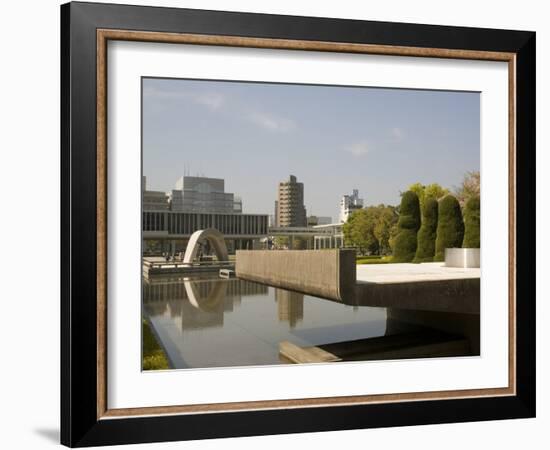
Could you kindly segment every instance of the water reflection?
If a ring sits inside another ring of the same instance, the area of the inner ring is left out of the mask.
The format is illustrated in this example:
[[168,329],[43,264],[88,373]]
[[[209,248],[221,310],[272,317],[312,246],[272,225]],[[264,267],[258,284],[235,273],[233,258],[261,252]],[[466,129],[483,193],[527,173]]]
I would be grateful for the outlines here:
[[267,295],[268,290],[267,286],[242,280],[233,280],[179,277],[157,277],[143,282],[143,301],[145,313],[151,317],[162,316],[168,316],[175,321],[180,321],[180,327],[182,331],[186,330],[201,329],[224,326],[224,312],[231,312],[241,304],[241,296]]
[[151,322],[174,368],[279,364],[279,342],[288,340],[300,345],[311,345],[384,335],[386,327],[386,310],[381,308],[357,308],[253,282],[237,279],[169,277],[152,277],[143,283],[143,311]]
[[282,322],[288,322],[291,328],[294,328],[298,323],[302,321],[304,313],[304,295],[298,292],[288,291],[281,289],[275,288],[275,297],[278,307],[278,319]]
[[[403,345],[403,339],[395,338],[424,328],[426,320],[431,321],[430,327],[439,323],[453,323],[453,333],[458,331],[456,318],[446,315],[443,319],[433,316],[428,317],[410,312],[388,311],[384,308],[357,307],[239,279],[222,279],[215,277],[204,277],[158,276],[143,281],[143,313],[150,321],[168,357],[173,368],[245,366],[249,365],[282,364],[279,353],[279,343],[286,341],[303,348],[311,346],[327,346],[331,350],[346,352],[364,340],[375,354],[392,342]],[[415,355],[415,350],[408,348],[406,353],[393,352],[389,355]],[[468,326],[474,328],[479,322],[478,315],[476,319],[469,318]],[[356,354],[349,356],[348,360],[370,359]],[[388,335],[392,336],[393,341],[376,339]],[[426,355],[425,350],[417,355]]]
[[200,289],[206,285],[203,282],[202,284],[188,280],[184,281],[185,291],[190,303],[198,309],[207,312],[215,312],[220,311],[220,307],[223,308],[225,302],[224,302],[227,289],[227,283],[217,282],[212,283],[210,289]]

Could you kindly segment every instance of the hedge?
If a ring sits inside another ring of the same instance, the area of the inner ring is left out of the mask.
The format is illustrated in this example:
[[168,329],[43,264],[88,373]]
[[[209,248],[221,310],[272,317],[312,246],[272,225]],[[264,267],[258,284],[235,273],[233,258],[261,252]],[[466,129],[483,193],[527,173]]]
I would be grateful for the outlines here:
[[438,203],[436,199],[432,197],[429,197],[424,200],[424,205],[422,213],[422,224],[417,236],[418,243],[415,257],[413,262],[417,263],[426,262],[432,262],[434,258],[438,221]]
[[420,226],[420,209],[418,195],[412,191],[408,191],[403,194],[401,202],[399,219],[397,225],[398,231],[395,240],[392,262],[410,262],[414,259],[417,247],[417,233]]
[[464,235],[464,225],[460,206],[458,201],[453,195],[448,195],[442,198],[439,204],[438,221],[436,243],[436,249],[434,261],[443,261],[445,256],[445,248],[461,248]]
[[480,248],[480,198],[476,196],[470,198],[465,205],[464,216],[464,221],[465,229],[464,238],[462,246],[465,248]]

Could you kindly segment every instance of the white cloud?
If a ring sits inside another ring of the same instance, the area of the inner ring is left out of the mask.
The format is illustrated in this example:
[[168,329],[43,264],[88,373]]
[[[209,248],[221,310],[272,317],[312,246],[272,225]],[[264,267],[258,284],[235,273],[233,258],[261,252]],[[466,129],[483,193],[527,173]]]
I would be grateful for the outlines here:
[[358,142],[352,145],[347,149],[353,156],[357,157],[361,157],[367,154],[370,150],[370,146],[364,141],[360,142]]
[[285,133],[291,131],[296,128],[295,122],[287,118],[282,117],[269,113],[257,110],[251,105],[234,100],[228,101],[227,97],[220,93],[213,91],[209,91],[197,93],[189,90],[179,90],[175,91],[151,86],[146,86],[143,91],[143,95],[149,99],[156,100],[158,105],[162,105],[164,101],[179,101],[190,102],[205,108],[213,112],[221,112],[234,115],[241,119],[252,123],[268,131],[278,133]]
[[254,111],[248,115],[250,121],[269,131],[276,132],[289,132],[295,128],[295,123],[291,120],[264,113],[262,112]]
[[201,94],[185,91],[173,91],[161,89],[154,87],[146,87],[143,91],[143,95],[149,98],[152,98],[160,100],[181,100],[190,101],[194,103],[205,107],[213,111],[219,110],[225,104],[225,97],[219,93],[213,92],[199,93]]
[[219,109],[224,105],[225,99],[223,95],[217,93],[208,93],[195,96],[194,101],[198,104],[205,106],[209,109],[214,110],[214,111]]
[[404,130],[398,127],[395,127],[391,129],[391,134],[394,139],[398,141],[401,141],[404,137],[405,135]]
[[183,99],[189,98],[189,94],[185,92],[180,91],[176,92],[168,90],[162,89],[156,87],[148,86],[143,88],[143,96],[158,99]]

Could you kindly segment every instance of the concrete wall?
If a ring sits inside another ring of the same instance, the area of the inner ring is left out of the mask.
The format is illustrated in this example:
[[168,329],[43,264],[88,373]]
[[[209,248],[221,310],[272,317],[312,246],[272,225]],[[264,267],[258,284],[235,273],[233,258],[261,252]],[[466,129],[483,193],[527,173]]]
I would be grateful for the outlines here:
[[335,300],[350,300],[355,293],[356,275],[355,250],[346,250],[334,249],[332,250],[280,250],[254,251],[240,250],[236,252],[236,275],[241,278],[264,283],[273,286],[292,290]]
[[376,283],[358,282],[356,289],[356,305],[360,306],[383,307],[413,310],[436,311],[452,313],[480,314],[480,279],[475,277],[470,279],[440,280],[392,283]]

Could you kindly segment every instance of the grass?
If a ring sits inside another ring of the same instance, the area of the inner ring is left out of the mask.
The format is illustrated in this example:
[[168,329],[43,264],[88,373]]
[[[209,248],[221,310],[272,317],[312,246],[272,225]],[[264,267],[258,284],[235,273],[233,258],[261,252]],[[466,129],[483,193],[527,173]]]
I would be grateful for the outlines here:
[[155,370],[170,369],[170,364],[164,352],[158,343],[147,321],[144,319],[142,320],[143,354],[142,366],[143,370]]
[[392,257],[390,256],[381,256],[374,255],[370,256],[365,256],[357,257],[356,262],[356,264],[360,265],[369,264],[385,264],[392,263]]

